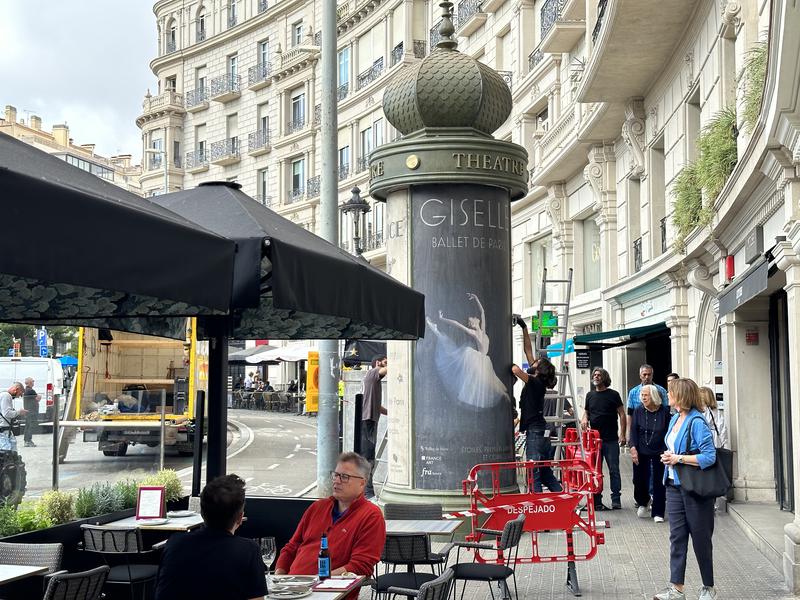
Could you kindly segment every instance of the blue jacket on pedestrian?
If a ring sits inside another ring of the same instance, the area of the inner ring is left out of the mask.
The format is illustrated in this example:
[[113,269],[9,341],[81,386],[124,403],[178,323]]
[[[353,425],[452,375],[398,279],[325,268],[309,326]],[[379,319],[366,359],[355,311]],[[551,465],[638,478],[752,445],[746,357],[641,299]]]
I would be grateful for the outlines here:
[[[687,446],[688,436],[688,426],[691,425],[692,450],[700,450],[695,456],[701,469],[706,469],[712,466],[716,460],[716,450],[711,432],[706,423],[702,413],[695,409],[691,409],[687,415],[678,432],[675,441],[675,454],[682,455],[688,454],[690,450]],[[681,414],[677,412],[671,419],[667,432],[668,436]],[[680,484],[678,469],[674,469],[673,481],[676,486]],[[666,483],[669,472],[668,467],[664,472],[664,482]]]

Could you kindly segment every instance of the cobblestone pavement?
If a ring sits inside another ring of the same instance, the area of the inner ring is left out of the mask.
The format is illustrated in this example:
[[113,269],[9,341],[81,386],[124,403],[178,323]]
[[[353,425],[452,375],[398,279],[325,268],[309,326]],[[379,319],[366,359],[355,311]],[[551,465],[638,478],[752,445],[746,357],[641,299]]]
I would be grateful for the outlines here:
[[[650,519],[637,518],[632,496],[630,459],[621,456],[623,484],[622,510],[597,513],[599,519],[607,519],[612,527],[605,529],[605,544],[599,547],[598,554],[590,561],[577,563],[577,571],[583,599],[651,599],[653,594],[667,585],[669,574],[669,523],[656,524]],[[716,517],[714,537],[715,582],[719,600],[787,599],[793,597],[784,585],[782,575],[753,545],[729,515],[721,514]],[[517,578],[520,600],[573,599],[572,595],[565,586],[566,564],[535,564],[517,566]],[[697,599],[702,584],[690,544],[686,582],[687,599]],[[473,582],[467,584],[464,600],[483,600],[490,597],[487,585]],[[519,555],[531,554],[531,536],[525,533]],[[545,533],[540,539],[552,536],[552,543],[560,542],[563,549],[563,535]],[[458,591],[460,597],[461,586],[459,582]],[[606,494],[606,503],[611,504]]]

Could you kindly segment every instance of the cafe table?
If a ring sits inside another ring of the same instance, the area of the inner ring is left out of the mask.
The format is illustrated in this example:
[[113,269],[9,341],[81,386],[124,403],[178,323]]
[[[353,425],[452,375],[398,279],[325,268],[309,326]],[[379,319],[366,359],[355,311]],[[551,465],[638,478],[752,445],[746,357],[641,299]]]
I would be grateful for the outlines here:
[[450,535],[456,531],[461,525],[462,521],[457,519],[443,520],[433,520],[411,519],[407,520],[395,519],[390,519],[385,521],[387,534],[408,533],[435,535]]
[[[354,591],[354,589],[359,589],[358,587],[345,590],[323,590],[325,591],[312,590],[310,595],[303,596],[301,600],[341,600]],[[291,599],[287,596],[283,597],[279,595],[272,596],[268,593],[267,598],[277,600]],[[365,577],[360,577],[362,586],[364,583]],[[269,575],[268,577],[268,587],[269,585]],[[337,577],[333,577],[332,579],[337,579]]]
[[148,531],[179,532],[186,532],[197,528],[203,525],[203,520],[201,514],[195,514],[184,517],[168,517],[166,523],[152,524],[148,524],[149,519],[137,519],[133,516],[103,524],[102,527],[111,529],[116,528],[127,528],[138,527]]
[[42,575],[48,572],[49,567],[35,566],[30,566],[6,564],[0,564],[0,585],[6,584],[15,581],[29,577],[38,575]]

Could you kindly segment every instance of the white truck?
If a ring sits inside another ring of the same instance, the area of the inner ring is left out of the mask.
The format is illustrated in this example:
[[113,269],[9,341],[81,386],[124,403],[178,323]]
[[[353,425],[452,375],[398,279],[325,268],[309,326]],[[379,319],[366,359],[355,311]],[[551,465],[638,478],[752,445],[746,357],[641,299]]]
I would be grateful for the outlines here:
[[[64,393],[64,375],[61,363],[57,359],[33,357],[0,357],[0,390],[7,390],[13,382],[17,381],[24,384],[24,380],[28,377],[34,378],[34,389],[40,396],[38,421],[43,422],[50,422],[52,418],[52,409],[55,400],[61,397]],[[23,398],[19,397],[14,400],[14,409],[23,408]]]

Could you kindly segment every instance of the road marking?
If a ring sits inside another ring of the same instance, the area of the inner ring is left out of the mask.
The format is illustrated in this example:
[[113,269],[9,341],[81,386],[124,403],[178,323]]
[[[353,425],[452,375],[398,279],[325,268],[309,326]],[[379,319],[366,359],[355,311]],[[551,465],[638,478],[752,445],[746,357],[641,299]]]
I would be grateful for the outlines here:
[[301,449],[301,445],[299,442],[297,445],[296,443],[294,450],[295,452],[300,449]]
[[317,482],[313,482],[294,495],[294,497],[301,497],[305,495],[309,491],[317,486]]
[[250,477],[245,479],[245,482],[248,483],[254,479],[254,477]]
[[[236,456],[248,448],[254,441],[255,437],[251,428],[242,422],[231,419],[229,419],[230,422],[235,423],[241,433],[246,433],[247,437],[247,440],[242,447],[226,456],[227,460]],[[178,477],[184,477],[191,476],[193,472],[193,465],[177,471]],[[201,469],[207,463],[204,460],[201,465]]]
[[286,459],[290,459],[294,457],[295,455],[296,454],[292,453],[290,454],[285,457]]
[[275,463],[266,468],[266,470],[272,470],[279,466],[279,463]]
[[298,436],[294,436],[294,439],[298,441],[300,440],[300,437]]

